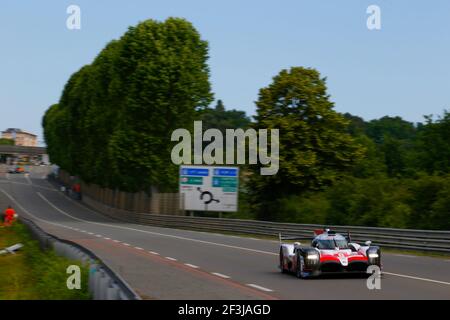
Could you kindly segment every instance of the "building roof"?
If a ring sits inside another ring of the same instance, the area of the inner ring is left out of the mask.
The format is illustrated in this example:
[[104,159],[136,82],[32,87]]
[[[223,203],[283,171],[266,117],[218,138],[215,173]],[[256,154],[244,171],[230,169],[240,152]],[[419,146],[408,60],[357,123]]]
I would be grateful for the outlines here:
[[15,134],[20,133],[30,135],[36,137],[37,137],[37,135],[27,132],[17,128],[9,128],[4,131],[1,132],[4,133],[17,133]]

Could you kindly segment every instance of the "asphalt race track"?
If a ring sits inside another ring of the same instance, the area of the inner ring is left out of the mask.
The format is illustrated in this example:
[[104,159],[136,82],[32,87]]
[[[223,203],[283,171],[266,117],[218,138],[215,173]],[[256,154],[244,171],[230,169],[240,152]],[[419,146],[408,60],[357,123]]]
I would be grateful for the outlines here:
[[44,230],[61,238],[72,240],[91,250],[120,275],[145,299],[450,299],[450,259],[413,256],[405,254],[383,254],[383,273],[380,290],[368,290],[365,277],[348,277],[337,276],[305,280],[298,279],[293,275],[281,274],[278,268],[278,242],[216,234],[129,224],[118,222],[104,216],[65,196],[44,179],[42,174],[32,174],[28,175],[10,174],[0,178],[0,206],[2,211],[10,203],[18,213],[33,220]]

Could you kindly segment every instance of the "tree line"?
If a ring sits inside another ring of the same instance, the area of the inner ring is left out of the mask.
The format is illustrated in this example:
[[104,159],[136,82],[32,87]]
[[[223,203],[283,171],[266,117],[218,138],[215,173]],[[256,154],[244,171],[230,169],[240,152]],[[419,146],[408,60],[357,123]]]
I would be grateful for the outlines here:
[[90,65],[85,66],[73,74],[65,86],[59,102],[48,109],[42,120],[45,139],[52,162],[88,183],[95,183],[102,186],[132,192],[149,189],[155,185],[162,191],[176,188],[178,168],[170,162],[171,132],[178,128],[191,128],[197,111],[207,108],[213,98],[209,81],[209,68],[206,62],[208,57],[208,44],[187,20],[176,18],[170,18],[163,22],[148,20],[130,28],[119,40],[112,41],[104,48]]
[[423,123],[414,124],[395,116],[368,121],[354,115],[337,113],[327,91],[326,80],[316,69],[297,67],[281,70],[266,87],[260,89],[256,105],[256,115],[252,121],[243,111],[226,109],[221,99],[214,107],[210,107],[213,97],[209,80],[208,44],[187,20],[170,18],[163,22],[149,20],[129,29],[121,38],[108,44],[92,62],[71,76],[64,89],[59,102],[49,108],[43,118],[44,135],[51,161],[87,182],[110,188],[133,192],[157,187],[161,191],[177,191],[178,167],[171,163],[170,156],[174,142],[170,141],[171,132],[178,128],[192,129],[194,120],[203,120],[203,130],[210,128],[225,129],[280,129],[280,169],[275,176],[263,176],[259,174],[260,165],[242,165],[240,209],[233,217],[292,222],[440,229],[450,229],[450,115],[446,110],[441,117],[426,116]]

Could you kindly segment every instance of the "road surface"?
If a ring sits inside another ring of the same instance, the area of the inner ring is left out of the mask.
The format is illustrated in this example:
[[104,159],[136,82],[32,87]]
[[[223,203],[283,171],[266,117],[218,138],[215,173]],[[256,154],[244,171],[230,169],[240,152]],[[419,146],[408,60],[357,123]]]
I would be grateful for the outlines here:
[[58,237],[76,242],[92,251],[120,275],[145,299],[324,299],[450,299],[450,259],[413,256],[405,254],[383,254],[383,274],[380,290],[368,290],[366,278],[337,276],[306,280],[301,280],[292,275],[279,273],[278,267],[278,242],[274,241],[192,231],[137,225],[115,221],[65,196],[46,181],[42,173],[32,173],[28,175],[11,174],[0,177],[0,203],[1,209],[10,204],[22,215],[35,221],[42,229]]

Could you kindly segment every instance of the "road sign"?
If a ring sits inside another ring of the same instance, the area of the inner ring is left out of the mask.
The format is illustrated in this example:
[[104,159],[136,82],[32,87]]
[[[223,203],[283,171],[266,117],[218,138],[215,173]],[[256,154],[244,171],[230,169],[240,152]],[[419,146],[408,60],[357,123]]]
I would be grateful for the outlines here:
[[239,169],[235,167],[193,166],[180,166],[180,175],[179,184],[181,199],[180,208],[189,211],[206,211],[229,212],[236,212],[238,208],[238,199]]

